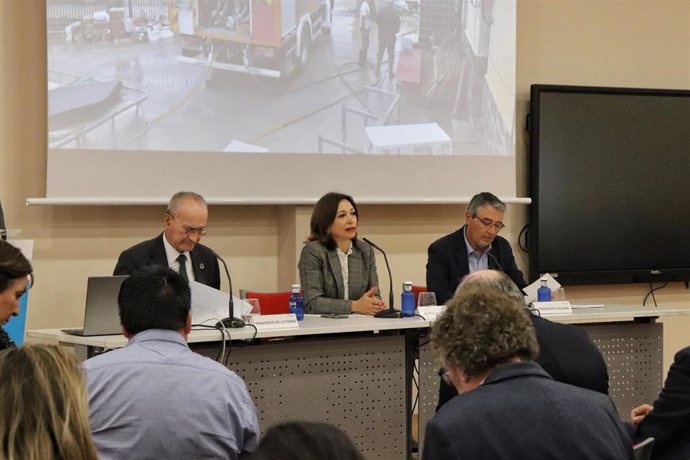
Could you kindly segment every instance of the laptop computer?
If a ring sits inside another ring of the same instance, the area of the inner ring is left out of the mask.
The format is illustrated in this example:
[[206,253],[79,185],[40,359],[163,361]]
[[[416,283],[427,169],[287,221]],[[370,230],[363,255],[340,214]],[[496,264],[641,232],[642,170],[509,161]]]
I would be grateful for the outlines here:
[[84,325],[83,329],[64,329],[61,331],[71,335],[86,336],[113,335],[118,335],[122,333],[119,316],[117,300],[121,284],[128,276],[103,276],[99,277],[89,277],[87,283],[86,303],[85,308]]

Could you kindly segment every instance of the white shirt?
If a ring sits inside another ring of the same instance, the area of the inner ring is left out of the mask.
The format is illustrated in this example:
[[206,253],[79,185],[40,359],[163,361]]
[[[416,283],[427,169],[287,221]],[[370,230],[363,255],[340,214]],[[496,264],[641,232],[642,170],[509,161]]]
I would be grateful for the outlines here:
[[369,29],[371,28],[371,10],[368,1],[364,0],[360,6],[359,23],[360,28],[364,28]]
[[344,300],[349,300],[349,267],[348,258],[352,253],[352,244],[351,242],[347,252],[343,252],[340,248],[336,248],[336,252],[340,263],[343,281],[344,287]]
[[166,255],[167,261],[170,268],[179,273],[180,266],[177,260],[180,254],[184,254],[187,260],[186,268],[188,279],[191,281],[195,280],[190,253],[188,252],[181,253],[178,251],[168,242],[164,231],[163,235],[163,239]]

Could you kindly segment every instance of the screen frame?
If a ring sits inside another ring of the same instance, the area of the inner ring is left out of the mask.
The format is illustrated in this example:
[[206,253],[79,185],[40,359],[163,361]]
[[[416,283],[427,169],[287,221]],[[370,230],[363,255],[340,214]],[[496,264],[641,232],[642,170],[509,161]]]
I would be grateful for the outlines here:
[[[544,273],[546,268],[540,257],[540,249],[550,234],[558,233],[560,229],[550,229],[546,231],[540,224],[540,214],[544,211],[541,198],[547,196],[551,193],[540,179],[540,158],[548,153],[541,151],[541,129],[544,121],[541,109],[543,95],[556,93],[571,94],[639,96],[653,96],[690,98],[690,90],[585,86],[541,84],[532,84],[530,92],[530,111],[527,117],[527,127],[529,142],[528,156],[529,192],[532,201],[529,211],[529,279],[534,280]],[[605,269],[561,270],[551,273],[561,284],[570,285],[597,284],[616,284],[682,281],[690,281],[690,259],[687,268],[656,266],[650,263],[648,267],[643,267],[632,269],[612,267]]]

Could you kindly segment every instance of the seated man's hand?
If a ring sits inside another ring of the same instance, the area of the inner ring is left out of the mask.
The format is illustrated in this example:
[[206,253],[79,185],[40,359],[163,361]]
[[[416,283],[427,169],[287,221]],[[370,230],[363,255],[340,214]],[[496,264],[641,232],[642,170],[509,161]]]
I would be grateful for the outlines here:
[[640,423],[645,417],[647,415],[653,410],[653,406],[647,404],[643,404],[636,407],[631,410],[630,415],[630,422],[636,425]]

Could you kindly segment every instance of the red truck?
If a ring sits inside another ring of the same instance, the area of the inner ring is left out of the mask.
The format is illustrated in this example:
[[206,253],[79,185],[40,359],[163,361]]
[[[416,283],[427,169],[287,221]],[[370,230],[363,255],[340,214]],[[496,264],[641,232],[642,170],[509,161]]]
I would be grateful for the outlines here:
[[309,59],[311,44],[320,34],[330,32],[330,6],[328,0],[168,0],[171,28],[179,37],[181,48],[180,61],[211,65],[215,68],[279,78],[286,76],[306,65]]

